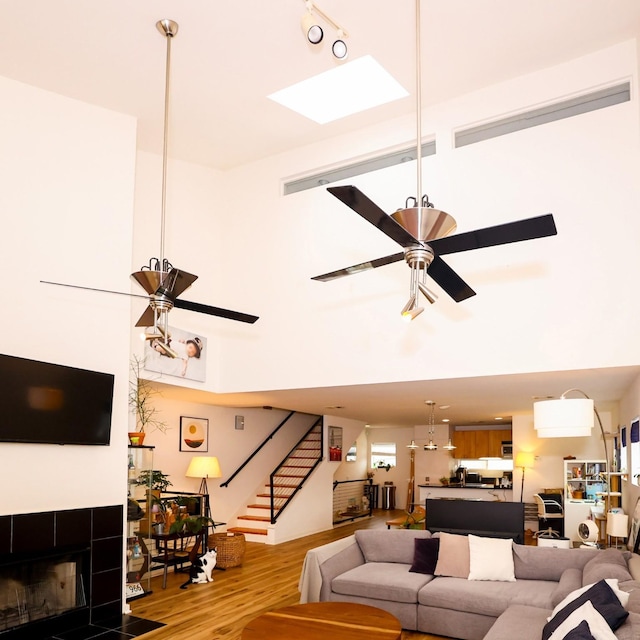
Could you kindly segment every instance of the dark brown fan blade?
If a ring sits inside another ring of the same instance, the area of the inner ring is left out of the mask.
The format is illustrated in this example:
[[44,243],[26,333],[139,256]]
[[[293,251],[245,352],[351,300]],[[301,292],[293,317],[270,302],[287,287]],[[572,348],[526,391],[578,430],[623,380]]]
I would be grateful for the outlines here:
[[512,243],[556,235],[557,231],[552,213],[545,215],[468,232],[433,240],[428,243],[437,255],[444,255],[482,248]]
[[338,186],[327,188],[329,192],[348,206],[366,220],[379,229],[389,237],[403,247],[417,246],[421,246],[421,243],[381,209],[358,189],[354,186]]
[[174,300],[174,307],[224,318],[241,322],[252,324],[256,322],[260,317],[207,305],[202,304],[179,299]]
[[199,277],[173,267],[167,275],[161,288],[162,288],[173,298],[177,297],[193,284],[194,281]]
[[400,261],[404,258],[404,253],[400,252],[389,256],[362,263],[338,270],[321,275],[313,277],[312,280],[325,282],[342,277],[383,266]]
[[455,271],[440,258],[436,256],[429,267],[427,272],[446,293],[458,303],[477,294]]
[[154,325],[154,312],[151,306],[148,306],[142,315],[139,319],[135,326],[138,327],[149,327]]

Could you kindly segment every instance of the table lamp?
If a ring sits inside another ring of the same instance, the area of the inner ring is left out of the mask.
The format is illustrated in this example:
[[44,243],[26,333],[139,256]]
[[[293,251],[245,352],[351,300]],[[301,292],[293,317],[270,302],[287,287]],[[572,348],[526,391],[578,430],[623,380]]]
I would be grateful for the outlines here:
[[618,548],[618,538],[626,538],[628,534],[628,515],[614,512],[609,512],[607,515],[607,521],[606,530],[607,536],[616,538],[615,548]]
[[209,494],[207,482],[207,478],[219,478],[222,476],[220,466],[217,457],[211,456],[193,456],[186,472],[186,477],[201,478],[199,493],[205,497],[206,510],[210,511],[209,506]]
[[521,491],[520,502],[524,501],[523,500],[523,493],[525,477],[525,468],[533,468],[534,464],[534,455],[532,452],[520,451],[516,454],[516,457],[514,463],[514,468],[521,468],[522,472],[521,485]]

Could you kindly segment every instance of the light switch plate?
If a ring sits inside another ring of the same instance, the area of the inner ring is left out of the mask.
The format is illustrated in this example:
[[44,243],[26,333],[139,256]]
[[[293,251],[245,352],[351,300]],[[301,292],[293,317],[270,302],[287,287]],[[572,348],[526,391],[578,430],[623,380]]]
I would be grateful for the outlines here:
[[239,415],[235,415],[235,429],[238,430],[244,430],[244,416]]

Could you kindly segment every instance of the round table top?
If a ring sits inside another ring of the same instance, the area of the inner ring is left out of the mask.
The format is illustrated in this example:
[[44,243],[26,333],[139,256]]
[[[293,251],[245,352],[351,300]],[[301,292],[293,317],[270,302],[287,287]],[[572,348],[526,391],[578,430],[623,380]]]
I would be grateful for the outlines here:
[[241,640],[285,640],[289,638],[312,640],[325,640],[329,637],[333,640],[400,640],[402,631],[400,623],[395,617],[383,610],[366,605],[341,602],[323,602],[295,605],[264,613],[249,623],[242,632]]

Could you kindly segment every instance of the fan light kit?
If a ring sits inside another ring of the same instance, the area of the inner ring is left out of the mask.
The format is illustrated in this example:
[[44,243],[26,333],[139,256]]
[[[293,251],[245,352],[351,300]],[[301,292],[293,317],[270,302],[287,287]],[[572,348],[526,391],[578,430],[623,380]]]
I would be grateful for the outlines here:
[[362,263],[317,276],[311,279],[324,282],[405,260],[411,270],[409,299],[401,311],[402,318],[411,321],[425,310],[420,304],[421,295],[432,305],[438,297],[427,287],[427,274],[457,303],[475,295],[475,291],[454,271],[444,261],[440,256],[471,250],[556,235],[557,231],[552,214],[545,215],[450,236],[456,230],[456,221],[451,215],[434,207],[427,195],[422,195],[422,133],[420,0],[415,1],[416,39],[416,120],[417,195],[406,199],[405,206],[389,216],[355,186],[328,187],[329,192],[401,246],[402,252]]
[[332,45],[332,53],[335,58],[342,61],[348,57],[348,50],[344,38],[348,37],[347,32],[324,12],[317,7],[312,0],[305,0],[306,12],[301,21],[301,26],[307,40],[313,45],[317,45],[322,42],[324,35],[324,31],[318,22],[317,16],[332,27],[337,32],[337,38]]
[[173,358],[177,357],[176,352],[171,349],[168,322],[169,313],[174,307],[200,313],[252,324],[259,320],[256,316],[189,301],[176,299],[199,277],[173,267],[165,256],[166,194],[168,150],[170,86],[171,54],[171,43],[178,31],[179,26],[174,20],[164,19],[156,22],[156,28],[166,39],[166,53],[162,177],[162,190],[159,258],[152,257],[149,262],[131,276],[145,291],[147,296],[138,295],[68,284],[45,281],[40,281],[43,283],[101,292],[112,293],[148,299],[149,305],[138,321],[135,326],[147,328],[141,336],[144,340],[149,340],[166,355]]

